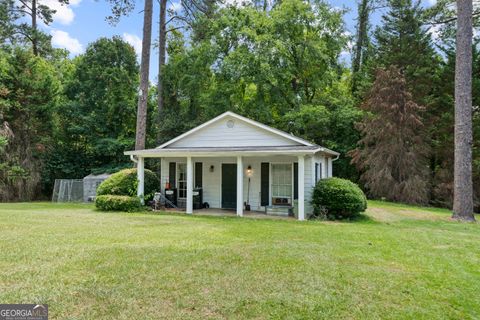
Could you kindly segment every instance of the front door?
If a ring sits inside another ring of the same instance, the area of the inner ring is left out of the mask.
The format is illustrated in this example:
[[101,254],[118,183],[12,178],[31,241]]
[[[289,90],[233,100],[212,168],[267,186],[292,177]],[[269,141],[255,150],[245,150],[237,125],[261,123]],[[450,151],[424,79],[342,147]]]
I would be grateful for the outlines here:
[[236,164],[222,164],[222,208],[229,209],[236,209],[236,202],[237,180]]

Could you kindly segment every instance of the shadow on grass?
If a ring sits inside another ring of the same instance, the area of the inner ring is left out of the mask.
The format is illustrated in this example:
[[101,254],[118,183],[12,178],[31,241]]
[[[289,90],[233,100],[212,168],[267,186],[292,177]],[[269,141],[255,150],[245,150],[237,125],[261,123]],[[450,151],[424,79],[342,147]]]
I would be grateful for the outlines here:
[[[272,222],[279,223],[291,223],[295,224],[298,223],[302,224],[305,221],[299,221],[296,219],[276,219],[249,217],[241,217],[226,215],[194,215],[184,213],[186,212],[176,211],[147,211],[135,212],[151,216],[165,216],[192,219],[197,219],[209,221],[217,220],[228,220],[234,223],[254,222],[257,223],[268,223]],[[381,224],[382,222],[376,220],[364,213],[345,219],[325,219],[313,217],[306,220],[307,222],[315,224],[318,223],[342,223],[351,224],[355,223],[360,224]]]
[[343,219],[330,219],[318,218],[312,217],[314,218],[309,219],[309,221],[327,222],[346,223],[372,223],[376,224],[381,223],[378,221],[373,219],[369,216],[364,213],[360,214],[358,214],[352,217],[347,218]]

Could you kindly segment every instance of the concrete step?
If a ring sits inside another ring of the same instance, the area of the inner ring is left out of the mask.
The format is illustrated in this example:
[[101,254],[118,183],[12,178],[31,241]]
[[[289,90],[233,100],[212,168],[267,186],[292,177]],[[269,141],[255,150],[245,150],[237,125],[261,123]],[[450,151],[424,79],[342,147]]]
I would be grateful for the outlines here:
[[266,207],[266,214],[269,215],[277,215],[288,216],[291,209],[291,207],[281,206],[268,206],[270,207]]

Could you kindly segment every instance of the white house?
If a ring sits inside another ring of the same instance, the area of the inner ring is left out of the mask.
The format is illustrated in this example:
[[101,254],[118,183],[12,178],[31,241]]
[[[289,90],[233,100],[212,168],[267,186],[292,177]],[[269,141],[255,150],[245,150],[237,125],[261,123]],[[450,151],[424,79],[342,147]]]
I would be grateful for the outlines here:
[[235,209],[238,216],[242,216],[245,209],[244,205],[247,201],[253,211],[266,211],[272,208],[294,208],[299,220],[304,220],[306,216],[312,213],[310,202],[314,185],[320,179],[332,176],[332,162],[338,158],[339,153],[317,145],[295,136],[231,112],[225,112],[217,117],[173,139],[154,149],[138,150],[124,152],[137,162],[139,186],[138,195],[143,198],[144,184],[144,158],[161,158],[161,191],[165,192],[165,187],[175,190],[177,203],[181,206],[185,206],[187,214],[193,213],[195,188],[201,188],[203,195],[202,203],[208,203],[210,208]]

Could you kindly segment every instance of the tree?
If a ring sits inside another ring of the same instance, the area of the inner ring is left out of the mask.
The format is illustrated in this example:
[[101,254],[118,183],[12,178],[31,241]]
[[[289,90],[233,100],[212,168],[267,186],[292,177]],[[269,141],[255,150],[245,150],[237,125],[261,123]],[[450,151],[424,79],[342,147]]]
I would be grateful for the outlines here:
[[454,191],[453,218],[458,220],[475,221],[473,213],[472,159],[472,145],[473,141],[472,124],[472,38],[473,34],[472,27],[472,0],[457,0],[457,7],[458,12],[457,27],[456,50],[455,85],[455,155],[454,178]]
[[145,0],[143,28],[142,49],[140,77],[140,90],[138,100],[137,114],[136,131],[136,138],[135,149],[137,150],[145,148],[146,135],[147,115],[148,94],[149,84],[149,74],[150,58],[151,42],[152,22],[153,0]]
[[132,46],[124,41],[119,37],[101,38],[89,45],[86,49],[85,53],[75,58],[73,62],[65,61],[63,65],[70,64],[68,72],[63,73],[65,93],[54,116],[56,123],[56,128],[53,132],[54,142],[47,146],[47,154],[43,177],[44,183],[47,187],[53,185],[54,179],[59,178],[81,178],[88,174],[110,172],[129,166],[131,162],[122,154],[126,150],[132,149],[135,144],[135,115],[139,77],[139,69],[135,52]]
[[[426,9],[424,13],[425,25],[430,28],[431,32],[436,34],[438,37],[437,46],[454,46],[455,44],[457,15],[457,7],[456,0],[437,0],[434,5]],[[477,30],[480,30],[480,0],[472,0],[473,5],[472,20],[473,27]]]
[[10,201],[17,200],[28,201],[38,198],[41,193],[40,183],[43,166],[42,158],[52,141],[51,134],[54,127],[54,119],[53,112],[57,104],[61,87],[57,71],[50,62],[43,58],[34,56],[30,50],[17,48],[9,54],[0,50],[0,201]]
[[[38,3],[38,0],[21,0],[17,1],[9,0],[4,0],[0,5],[0,25],[2,25],[9,34],[6,38],[10,39],[11,43],[19,39],[25,40],[31,43],[34,55],[38,55],[45,52],[50,51],[51,47],[50,42],[50,37],[42,32],[38,28],[38,19],[47,25],[53,22],[53,16],[57,10],[52,9],[47,5]],[[64,5],[68,5],[69,0],[55,0]],[[25,22],[26,19],[30,19],[30,23]]]
[[[228,7],[218,11],[218,19],[210,20],[206,17],[199,20],[197,24],[204,34],[204,40],[193,40],[188,48],[169,55],[169,61],[165,69],[166,103],[169,107],[179,105],[190,114],[195,121],[207,118],[226,110],[232,110],[271,124],[280,119],[285,113],[304,105],[318,105],[324,89],[329,87],[340,78],[343,71],[337,61],[340,53],[346,45],[342,15],[323,3],[312,5],[298,0],[288,0],[279,4],[269,11],[258,11],[251,7],[240,8]],[[178,107],[175,112],[182,112]],[[175,88],[176,92],[168,91]]]
[[419,114],[422,108],[412,100],[412,95],[408,92],[405,78],[397,67],[391,67],[386,70],[378,69],[376,79],[362,107],[367,113],[363,121],[358,124],[358,128],[362,136],[358,143],[358,147],[351,152],[352,160],[361,173],[361,179],[369,193],[372,197],[415,204],[425,204],[428,200],[428,172],[427,161],[428,147],[424,141],[424,127]]
[[432,44],[431,36],[423,24],[423,12],[419,1],[412,3],[412,0],[389,0],[388,5],[389,11],[382,16],[382,25],[375,30],[376,51],[375,60],[370,69],[373,75],[377,68],[388,68],[392,65],[396,66],[401,70],[405,77],[407,82],[407,88],[411,93],[414,101],[427,107],[432,90],[431,84],[433,81],[440,62],[440,57],[435,51]]
[[[166,60],[166,47],[167,35],[180,29],[191,29],[199,20],[211,19],[216,8],[216,0],[203,0],[199,1],[195,0],[189,0],[181,1],[181,9],[177,11],[171,10],[167,10],[167,0],[159,0],[160,5],[159,18],[159,42],[158,46],[159,50],[159,64],[157,88],[157,115],[156,119],[157,125],[160,125],[163,120],[162,114],[163,114],[165,105],[164,88],[165,76],[164,72]],[[158,130],[156,143],[160,144],[163,138],[161,130]],[[169,24],[174,24],[171,28],[167,29]],[[170,17],[167,21],[167,11]]]
[[369,29],[370,25],[369,22],[370,16],[373,10],[374,0],[361,0],[358,6],[358,17],[355,40],[352,59],[352,91],[354,94],[356,93],[363,74],[364,65],[367,59],[368,51],[370,46],[369,35]]
[[161,114],[164,107],[163,73],[163,69],[166,61],[166,43],[167,29],[166,12],[167,0],[160,0],[160,7],[159,30],[159,60],[158,83],[157,90],[158,100],[157,121],[161,121]]

